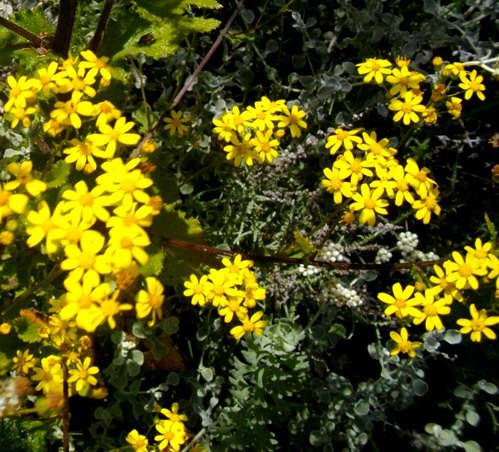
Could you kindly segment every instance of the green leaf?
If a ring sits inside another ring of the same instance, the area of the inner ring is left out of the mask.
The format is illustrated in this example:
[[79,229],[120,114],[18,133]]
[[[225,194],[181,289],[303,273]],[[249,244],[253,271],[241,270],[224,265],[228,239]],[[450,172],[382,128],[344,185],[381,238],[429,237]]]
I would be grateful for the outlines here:
[[368,414],[370,406],[368,402],[364,400],[360,400],[355,404],[354,409],[355,414],[359,416],[364,416]]
[[163,320],[159,326],[165,333],[170,335],[175,334],[178,332],[179,328],[179,321],[177,317],[172,316]]
[[462,339],[462,335],[460,334],[458,330],[447,330],[444,335],[443,340],[452,345],[454,345],[460,343]]
[[498,390],[498,389],[496,385],[492,383],[485,380],[479,380],[477,384],[480,389],[485,392],[491,395],[497,394]]
[[428,390],[428,385],[425,381],[420,379],[417,379],[413,381],[412,385],[414,393],[418,396],[423,396]]
[[463,442],[461,444],[465,451],[466,452],[480,452],[483,450],[481,446],[475,441],[471,440]]
[[45,178],[45,182],[49,188],[57,188],[62,186],[67,180],[71,171],[71,166],[63,160],[58,160],[53,166],[47,174]]
[[167,384],[173,386],[177,386],[180,382],[180,377],[178,373],[174,372],[170,372],[168,375],[167,380],[166,379]]
[[478,425],[480,421],[480,417],[479,414],[474,411],[473,411],[469,410],[471,411],[466,411],[465,418],[468,423],[472,426],[476,426]]
[[34,343],[43,341],[40,336],[40,332],[41,326],[34,323],[24,322],[24,324],[19,327],[17,331],[19,339],[20,339],[24,342],[29,343]]
[[149,259],[147,263],[140,268],[140,272],[144,277],[155,276],[159,275],[163,268],[164,252],[160,251],[149,255]]

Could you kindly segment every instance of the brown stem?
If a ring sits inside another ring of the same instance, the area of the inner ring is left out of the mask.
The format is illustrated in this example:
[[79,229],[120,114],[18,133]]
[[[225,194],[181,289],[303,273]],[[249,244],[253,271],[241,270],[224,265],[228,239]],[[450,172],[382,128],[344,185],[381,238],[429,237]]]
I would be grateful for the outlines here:
[[[244,6],[244,0],[240,0],[235,10],[221,31],[209,50],[192,75],[188,78],[183,87],[174,99],[171,105],[172,109],[176,107],[189,88],[202,71],[207,63],[222,41],[233,22]],[[158,119],[155,125],[148,131],[131,154],[130,159],[137,158],[144,143],[151,138],[160,127],[162,123],[163,118],[167,116],[169,112],[164,112]]]
[[52,48],[54,52],[60,54],[66,59],[68,56],[71,38],[74,26],[77,4],[77,0],[60,0],[59,13],[55,35],[52,42]]
[[69,399],[68,376],[68,371],[66,363],[63,358],[62,366],[63,374],[63,401],[64,405],[62,413],[63,435],[63,452],[69,452]]
[[96,52],[99,46],[103,36],[114,2],[114,0],[106,0],[101,14],[94,34],[90,42],[89,41],[88,49]]
[[23,37],[32,43],[36,48],[46,47],[43,39],[22,27],[0,16],[0,25]]
[[[248,253],[232,251],[170,238],[164,238],[163,241],[166,246],[171,246],[179,248],[190,249],[212,255],[220,255],[235,256],[239,254],[244,258],[258,262],[275,263],[280,263],[294,265],[304,264],[304,259],[276,256],[253,255]],[[426,267],[441,263],[442,260],[423,261],[408,263],[391,263],[386,264],[364,263],[328,262],[312,259],[307,262],[311,266],[323,267],[331,269],[350,270],[392,271],[406,269],[411,269],[415,267]]]

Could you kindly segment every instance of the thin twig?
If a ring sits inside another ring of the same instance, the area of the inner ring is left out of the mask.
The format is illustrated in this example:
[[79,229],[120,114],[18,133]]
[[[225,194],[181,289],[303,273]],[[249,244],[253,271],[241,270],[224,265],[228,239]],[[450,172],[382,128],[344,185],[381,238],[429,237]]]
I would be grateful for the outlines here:
[[[163,238],[163,243],[167,246],[195,250],[210,255],[223,255],[235,257],[238,253],[244,258],[258,262],[271,263],[279,263],[293,265],[303,264],[304,260],[300,258],[293,258],[281,256],[271,256],[257,255],[241,252],[236,252],[228,250],[175,239],[169,238]],[[384,264],[368,263],[330,262],[313,259],[310,259],[307,264],[318,267],[343,270],[368,271],[390,271],[432,266],[443,262],[443,260],[435,260],[406,263],[388,263]]]
[[68,371],[66,362],[63,358],[62,362],[63,378],[63,400],[64,406],[61,415],[62,419],[63,441],[63,452],[69,452],[69,399],[68,376]]
[[68,57],[68,53],[69,51],[71,38],[74,26],[77,4],[77,0],[60,0],[59,15],[56,30],[52,43],[52,50],[66,58]]
[[[240,0],[235,10],[205,56],[192,75],[188,78],[183,87],[174,99],[171,105],[172,110],[178,105],[185,94],[200,74],[224,38],[233,22],[241,11],[244,5],[244,0]],[[139,154],[143,144],[151,138],[161,126],[163,119],[167,116],[169,112],[164,112],[158,119],[156,123],[145,135],[130,155],[130,159],[136,158]]]
[[35,47],[39,48],[44,47],[46,48],[47,46],[43,39],[35,34],[16,24],[0,16],[0,25],[23,37],[32,43]]

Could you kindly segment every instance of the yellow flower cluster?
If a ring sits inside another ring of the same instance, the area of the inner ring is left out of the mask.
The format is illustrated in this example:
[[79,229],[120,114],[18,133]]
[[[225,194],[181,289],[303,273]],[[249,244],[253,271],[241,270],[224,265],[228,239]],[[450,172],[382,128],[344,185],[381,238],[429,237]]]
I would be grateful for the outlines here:
[[323,170],[326,179],[322,179],[322,184],[333,196],[334,203],[341,204],[346,200],[351,200],[343,217],[343,222],[352,223],[357,219],[361,224],[374,225],[377,220],[377,215],[388,215],[389,199],[398,207],[408,203],[415,212],[415,217],[427,224],[433,215],[439,215],[441,210],[438,200],[439,193],[436,182],[429,175],[430,170],[424,167],[420,168],[415,160],[410,157],[404,166],[396,159],[397,149],[391,147],[387,138],[378,139],[376,132],[368,132],[361,129],[347,130],[338,127],[333,135],[327,138],[326,147],[333,156],[340,150],[343,152],[336,157],[332,167]]
[[[58,194],[34,204],[29,199],[38,197],[47,190],[47,184],[35,176],[32,161],[12,162],[6,168],[12,177],[0,189],[0,225],[5,219],[6,230],[0,232],[1,245],[10,245],[14,239],[14,232],[22,232],[21,226],[25,226],[28,247],[38,246],[67,273],[64,283],[66,293],[61,297],[59,309],[60,322],[75,323],[76,327],[91,332],[106,321],[110,328],[116,327],[115,315],[134,308],[131,297],[125,292],[139,275],[138,268],[148,262],[148,255],[145,250],[151,243],[146,230],[152,223],[153,217],[161,212],[162,200],[158,197],[151,197],[147,192],[153,183],[137,157],[126,162],[115,155],[121,144],[130,145],[138,143],[141,135],[129,132],[134,126],[109,101],[91,102],[97,92],[94,86],[106,87],[111,82],[111,70],[107,65],[107,57],[98,58],[90,51],[83,51],[81,60],[71,58],[60,63],[53,62],[38,71],[39,78],[9,78],[9,99],[4,108],[9,113],[28,105],[34,106],[38,100],[49,101],[51,97],[56,100],[50,115],[44,116],[42,109],[37,109],[43,130],[51,137],[54,153],[70,163],[76,163],[75,168],[93,175],[75,183],[72,187],[64,186]],[[146,288],[137,293],[135,307],[137,318],[151,317],[150,327],[162,316],[163,286],[153,277],[145,280]],[[104,159],[99,166],[93,157]],[[48,199],[58,199],[52,206]],[[69,133],[73,137],[67,146]],[[68,133],[59,135],[65,129]],[[19,215],[25,215],[20,222]]]
[[[79,57],[66,59],[60,63],[53,61],[46,67],[39,69],[37,77],[28,79],[25,75],[17,79],[9,75],[7,82],[9,88],[8,99],[3,109],[11,118],[11,127],[17,127],[20,123],[25,127],[31,127],[33,117],[38,118],[42,123],[43,132],[54,137],[69,129],[79,130],[79,137],[71,140],[68,146],[62,150],[68,163],[75,163],[76,169],[91,173],[97,169],[95,158],[109,159],[114,157],[118,144],[133,145],[138,143],[141,135],[129,131],[134,127],[134,122],[128,122],[121,112],[109,101],[92,102],[98,88],[107,87],[111,81],[111,69],[107,66],[108,57],[97,57],[91,50],[81,51],[82,61]],[[44,117],[40,102],[50,102],[51,110],[48,117]],[[95,129],[98,133],[87,133]]]
[[[98,378],[99,368],[93,365],[93,357],[92,340],[86,335],[79,336],[74,322],[65,322],[56,314],[46,317],[30,310],[22,310],[21,315],[30,324],[38,326],[40,337],[49,348],[60,350],[58,355],[52,354],[38,358],[34,356],[29,349],[16,351],[16,355],[12,359],[12,365],[11,369],[16,378],[24,382],[24,395],[36,393],[35,409],[40,415],[60,411],[64,406],[63,383],[66,374],[69,397],[76,395],[101,399],[107,395],[107,390],[99,384]],[[19,399],[19,404],[16,408],[20,411],[23,401]]]
[[[159,450],[179,451],[186,442],[189,436],[189,433],[184,423],[188,419],[186,415],[178,413],[179,406],[178,403],[173,403],[171,410],[163,408],[159,412],[167,418],[156,419],[155,424],[155,428],[158,433],[154,439]],[[129,445],[137,452],[147,452],[149,450],[149,441],[146,436],[141,434],[135,429],[128,433],[126,440]]]
[[229,323],[236,319],[241,323],[230,330],[231,335],[238,341],[248,333],[262,334],[267,322],[262,319],[264,311],[257,311],[250,316],[249,309],[255,308],[257,304],[265,299],[265,289],[260,287],[252,270],[253,262],[249,260],[243,260],[241,255],[236,255],[233,261],[227,258],[221,259],[224,267],[220,269],[211,268],[208,275],[202,275],[199,279],[195,274],[190,275],[189,281],[184,282],[185,289],[183,293],[185,297],[191,297],[191,304],[202,306],[209,304],[217,308],[219,315],[223,318],[225,323]]
[[[464,302],[463,290],[477,290],[481,284],[488,284],[495,279],[496,297],[499,292],[499,260],[493,250],[491,242],[482,243],[481,239],[477,238],[473,247],[465,246],[465,256],[455,250],[452,254],[452,258],[444,261],[442,266],[435,265],[432,274],[423,286],[423,290],[419,291],[412,285],[403,286],[399,283],[395,283],[392,288],[392,294],[384,293],[378,294],[378,299],[388,305],[383,313],[388,316],[394,315],[399,319],[407,319],[416,325],[424,323],[426,331],[443,330],[444,325],[440,317],[449,315],[454,301]],[[462,318],[456,321],[462,334],[471,334],[471,341],[480,342],[482,334],[489,339],[496,339],[496,334],[489,327],[499,323],[499,316],[488,316],[485,309],[478,310],[474,304],[470,304],[469,309],[471,319]],[[392,339],[399,345],[391,354],[403,352],[413,356],[413,348],[406,344],[408,340],[407,331],[391,334]]]
[[[437,72],[435,76],[429,77],[417,71],[410,69],[410,60],[403,57],[397,57],[395,64],[385,59],[369,58],[357,65],[358,74],[363,76],[364,83],[374,82],[385,87],[390,101],[388,108],[395,113],[393,117],[394,122],[402,121],[404,125],[416,124],[422,120],[428,124],[435,124],[442,112],[447,112],[455,119],[460,118],[462,107],[462,99],[458,96],[464,93],[464,99],[469,100],[475,94],[483,102],[485,89],[482,76],[478,75],[476,70],[466,71],[463,63],[455,62],[446,64],[440,57],[435,57],[433,63]],[[427,95],[421,87],[421,83],[430,80],[431,85]],[[460,81],[457,87],[451,85],[455,81]],[[426,104],[422,102],[426,96]]]
[[225,145],[223,149],[227,154],[227,160],[233,160],[236,167],[240,166],[242,162],[249,166],[253,165],[256,160],[259,164],[270,163],[278,156],[278,148],[281,144],[280,140],[285,136],[288,130],[293,138],[300,137],[302,132],[307,126],[304,120],[306,113],[295,104],[289,109],[284,100],[272,101],[264,96],[252,106],[248,106],[242,112],[235,105],[230,112],[226,112],[219,118],[213,119],[213,132],[219,140],[230,144]]

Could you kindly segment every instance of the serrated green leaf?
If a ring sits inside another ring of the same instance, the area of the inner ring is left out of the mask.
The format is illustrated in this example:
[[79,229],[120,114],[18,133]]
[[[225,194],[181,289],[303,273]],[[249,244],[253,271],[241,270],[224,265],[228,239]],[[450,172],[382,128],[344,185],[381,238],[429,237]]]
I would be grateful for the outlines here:
[[40,342],[43,340],[40,336],[40,330],[41,326],[37,324],[25,322],[17,331],[18,337],[24,342],[29,343],[33,343]]
[[45,179],[45,182],[49,188],[56,188],[60,187],[67,182],[68,177],[71,171],[71,166],[63,160],[58,160],[60,161],[56,162],[48,173]]
[[164,255],[162,251],[153,254],[149,256],[148,262],[140,268],[140,272],[144,277],[155,276],[159,275],[163,268]]

